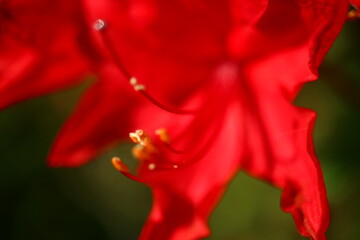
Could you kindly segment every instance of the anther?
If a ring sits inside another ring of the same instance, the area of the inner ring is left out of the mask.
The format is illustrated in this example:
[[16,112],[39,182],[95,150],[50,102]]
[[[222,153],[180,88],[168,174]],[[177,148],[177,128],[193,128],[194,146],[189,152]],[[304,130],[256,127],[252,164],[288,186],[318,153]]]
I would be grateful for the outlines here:
[[128,178],[135,181],[140,182],[147,183],[147,180],[134,175],[130,173],[130,172],[127,166],[122,162],[120,158],[116,157],[113,157],[112,159],[112,163],[115,169],[119,171],[122,174]]
[[165,145],[170,151],[176,154],[183,154],[186,152],[183,150],[178,150],[171,146],[170,141],[171,143],[170,138],[168,132],[165,128],[160,128],[155,130],[155,133],[159,138]]
[[129,172],[129,170],[127,166],[122,162],[120,158],[116,157],[113,157],[112,159],[112,163],[115,169],[116,169],[120,172]]
[[144,91],[146,89],[145,85],[143,85],[137,84],[139,85],[135,85],[134,88],[135,91]]
[[156,135],[158,135],[161,141],[168,144],[170,143],[170,138],[166,129],[164,128],[159,128],[161,129],[157,129],[155,132]]
[[146,89],[145,85],[139,84],[138,83],[137,79],[135,77],[131,77],[129,80],[130,83],[133,87],[135,91],[144,91]]
[[157,166],[153,163],[150,163],[148,166],[149,171],[150,170],[154,170],[156,167]]
[[97,19],[93,25],[94,29],[98,31],[102,30],[105,26],[105,24],[104,20],[100,19]]
[[145,147],[139,144],[135,145],[132,149],[132,153],[135,158],[141,161],[144,160],[149,159],[150,157],[149,153],[145,150]]
[[129,133],[129,136],[131,140],[135,143],[139,144],[143,146],[145,146],[149,140],[150,140],[148,136],[143,130],[139,129],[134,132]]
[[135,77],[131,77],[129,80],[130,84],[134,86],[138,83],[136,78]]
[[136,130],[136,131],[129,134],[130,139],[135,143],[136,143],[142,146],[144,148],[142,149],[137,148],[135,152],[138,154],[134,154],[135,156],[140,154],[138,153],[140,153],[145,156],[145,154],[142,153],[146,153],[153,153],[157,151],[150,138],[147,133],[146,134],[143,130],[139,129],[140,130]]

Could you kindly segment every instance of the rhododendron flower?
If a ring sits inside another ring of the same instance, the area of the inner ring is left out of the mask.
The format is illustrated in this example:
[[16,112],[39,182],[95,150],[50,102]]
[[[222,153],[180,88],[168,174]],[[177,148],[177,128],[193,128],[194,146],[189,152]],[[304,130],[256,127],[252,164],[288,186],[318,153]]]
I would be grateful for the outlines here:
[[283,190],[280,204],[283,210],[292,214],[300,234],[318,240],[324,240],[329,218],[328,205],[322,173],[314,152],[311,135],[315,117],[314,111],[294,106],[292,103],[304,83],[317,79],[317,70],[325,55],[338,34],[347,16],[349,2],[344,0],[288,0],[256,0],[200,1],[174,0],[170,1],[154,0],[83,0],[83,14],[88,27],[92,27],[90,38],[96,52],[100,57],[95,70],[99,79],[84,95],[78,107],[60,132],[49,157],[49,165],[54,166],[78,166],[87,162],[97,154],[130,134],[131,139],[136,143],[133,152],[140,164],[133,175],[121,158],[114,158],[113,163],[117,170],[131,179],[147,184],[153,191],[154,201],[152,210],[141,235],[140,239],[197,239],[209,235],[209,230],[206,223],[211,212],[225,190],[228,183],[237,171],[243,170],[255,177],[266,181]]
[[0,108],[4,108],[19,101],[65,88],[77,84],[88,74],[90,65],[89,57],[92,53],[90,45],[90,42],[86,41],[86,30],[84,26],[84,22],[79,18],[80,2],[67,0],[61,1],[56,1],[36,0],[32,1],[22,0],[0,0],[0,93],[1,97],[0,102]]

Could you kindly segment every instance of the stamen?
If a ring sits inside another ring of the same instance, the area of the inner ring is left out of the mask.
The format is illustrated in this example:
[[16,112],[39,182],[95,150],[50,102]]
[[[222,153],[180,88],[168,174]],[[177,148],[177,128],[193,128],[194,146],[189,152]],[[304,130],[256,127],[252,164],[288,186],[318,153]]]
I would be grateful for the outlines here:
[[[186,114],[194,114],[198,112],[200,110],[194,109],[196,110],[191,110],[172,107],[161,103],[161,102],[157,100],[146,91],[146,86],[142,84],[139,84],[137,79],[128,72],[124,67],[120,58],[115,53],[115,51],[112,43],[108,37],[106,31],[101,31],[103,39],[105,46],[107,46],[109,50],[109,52],[114,61],[114,62],[119,69],[125,76],[127,79],[128,77],[129,82],[133,87],[135,91],[139,92],[146,98],[155,105],[164,110],[168,112],[181,115]],[[99,31],[99,30],[104,30],[105,24],[104,20],[98,19],[94,24],[94,28]]]
[[156,130],[156,133],[169,151],[176,154],[179,154],[182,161],[174,161],[173,163],[165,164],[162,163],[160,169],[182,169],[187,167],[195,163],[204,157],[208,152],[211,147],[215,142],[221,130],[221,126],[223,122],[225,114],[220,114],[216,116],[220,119],[215,119],[213,120],[216,124],[211,127],[211,132],[208,131],[207,138],[201,146],[195,146],[194,148],[183,150],[177,150],[170,144],[170,140],[168,135],[166,129],[160,129]]
[[[193,114],[198,113],[201,109],[201,118],[197,116],[192,121],[186,129],[184,129],[184,133],[176,137],[181,138],[185,136],[187,131],[192,131],[197,128],[201,130],[195,130],[199,133],[191,142],[199,140],[200,144],[188,145],[187,149],[179,151],[170,144],[170,137],[165,129],[159,129],[155,132],[158,136],[161,142],[157,141],[155,146],[150,137],[141,129],[131,133],[129,135],[133,142],[137,144],[132,150],[134,155],[138,160],[142,161],[141,165],[150,170],[172,170],[185,168],[201,159],[208,153],[209,149],[219,134],[225,114],[217,113],[212,121],[216,124],[211,124],[209,133],[208,130],[209,126],[205,127],[203,123],[206,117],[213,116],[212,111],[204,110],[200,106],[195,110],[191,110],[173,107],[162,103],[152,96],[146,90],[146,86],[140,83],[136,77],[129,73],[122,63],[121,58],[116,52],[108,33],[109,28],[105,28],[105,22],[99,18],[94,25],[95,30],[102,30],[101,35],[105,45],[108,47],[108,51],[114,63],[127,79],[134,90],[140,93],[148,100],[158,107],[168,112],[176,114]],[[120,158],[113,158],[112,162],[115,168],[124,175],[131,179],[141,182],[145,182],[145,180],[131,174],[127,166],[121,162]],[[218,87],[212,86],[211,90],[213,90],[215,94],[208,94],[209,98],[205,99],[202,106],[210,102],[216,105],[215,109],[224,109],[214,96],[220,96],[226,98],[227,96],[218,91]],[[174,158],[170,153],[180,154]],[[168,161],[163,157],[168,157],[173,161]],[[204,141],[200,140],[203,136],[207,137]],[[230,75],[225,78],[235,78]],[[161,151],[166,151],[163,155]]]
[[170,143],[170,139],[167,131],[165,128],[159,128],[161,129],[157,129],[155,132],[155,134],[159,136],[160,140],[165,143]]
[[216,121],[218,124],[212,128],[212,132],[209,137],[200,148],[200,149],[196,147],[191,149],[183,150],[178,150],[173,147],[170,143],[170,139],[167,130],[164,128],[157,129],[155,132],[159,137],[161,141],[171,153],[178,154],[183,159],[188,159],[185,161],[178,161],[174,164],[168,163],[169,164],[161,163],[160,169],[181,169],[193,164],[204,157],[204,156],[215,141],[216,140],[221,128],[222,120]]
[[148,183],[149,182],[142,178],[141,178],[130,173],[128,167],[122,162],[120,158],[116,157],[113,157],[112,159],[112,163],[115,169],[119,171],[122,174],[128,178],[135,181],[144,183]]
[[[146,98],[155,105],[160,108],[168,112],[175,114],[183,115],[188,114],[194,114],[199,111],[197,110],[179,109],[177,108],[169,107],[163,104],[154,98],[144,89],[139,88],[134,90],[138,91]],[[141,86],[143,86],[142,84]]]
[[140,129],[139,129],[134,132],[130,133],[129,134],[130,139],[135,143],[139,144],[133,148],[133,153],[136,158],[140,160],[144,160],[149,158],[151,153],[156,153],[157,151],[156,147],[155,147],[147,133]]
[[135,77],[131,77],[129,81],[130,83],[133,87],[135,91],[145,91],[146,88],[145,85],[139,84],[138,83],[136,78]]
[[135,145],[132,149],[132,153],[135,158],[141,161],[146,160],[150,158],[150,155],[145,149],[142,145],[139,144]]
[[131,77],[129,81],[131,85],[135,86],[136,85],[138,84],[137,79],[135,77]]
[[[149,160],[151,158],[151,154],[155,154],[159,151],[158,150],[147,133],[140,129],[129,134],[130,139],[135,143],[137,143],[137,145],[133,147],[132,152],[134,157],[139,160],[143,162],[145,162],[145,160]],[[185,152],[174,150],[170,144],[170,139],[166,129],[164,128],[160,128],[155,131],[155,134],[159,136],[161,142],[172,152],[178,154],[184,154]],[[161,164],[161,169],[166,168],[164,169],[173,168],[178,168],[178,165]],[[153,170],[157,167],[155,163],[151,163],[147,166],[149,170]]]
[[120,172],[129,172],[129,170],[127,166],[122,162],[120,158],[116,157],[113,157],[112,159],[112,163],[115,169],[119,171]]
[[170,138],[166,129],[165,128],[162,128],[155,130],[155,133],[164,144],[165,145],[167,149],[176,154],[184,154],[188,151],[181,150],[178,150],[173,147],[170,143]]
[[149,171],[150,170],[154,170],[156,167],[157,166],[153,163],[150,163],[148,166]]
[[[129,136],[133,142],[137,144],[137,145],[133,147],[132,151],[135,158],[141,161],[141,165],[147,167],[148,170],[152,171],[156,169],[157,171],[166,170],[174,170],[186,168],[200,160],[208,151],[211,146],[215,141],[216,137],[219,133],[221,128],[220,126],[222,122],[219,118],[219,121],[215,121],[220,125],[213,126],[212,129],[213,132],[208,135],[207,139],[199,149],[198,147],[185,151],[179,151],[174,149],[170,144],[170,138],[166,129],[162,128],[156,130],[155,133],[159,138],[160,142],[157,142],[158,145],[154,145],[149,135],[141,129],[135,131],[130,133]],[[149,180],[142,179],[130,173],[129,168],[122,162],[120,158],[114,157],[112,161],[113,166],[121,173],[130,179],[141,182],[145,182]],[[171,153],[181,154],[179,161],[166,161],[165,157],[173,158],[169,154],[159,154],[160,148],[162,152],[170,149]],[[162,143],[166,148],[161,147]]]
[[148,136],[143,130],[139,129],[134,132],[129,133],[129,136],[131,140],[135,143],[142,144],[140,145],[145,146],[147,142],[149,142],[150,141]]

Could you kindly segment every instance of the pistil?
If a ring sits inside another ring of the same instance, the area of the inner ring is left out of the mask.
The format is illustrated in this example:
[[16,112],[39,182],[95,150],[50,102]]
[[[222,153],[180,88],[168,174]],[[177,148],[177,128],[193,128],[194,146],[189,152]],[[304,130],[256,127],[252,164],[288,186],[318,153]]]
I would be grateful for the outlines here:
[[117,55],[110,39],[107,34],[107,29],[105,28],[106,24],[104,20],[98,18],[93,25],[93,28],[97,31],[101,32],[101,36],[104,42],[105,46],[107,46],[109,50],[108,52],[116,65],[128,80],[131,86],[133,86],[134,90],[140,93],[147,99],[152,103],[158,107],[170,113],[182,115],[185,114],[194,114],[199,111],[196,109],[186,109],[178,108],[171,106],[162,103],[154,97],[148,92],[146,90],[146,85],[138,83],[138,79],[128,72],[123,65],[121,59]]

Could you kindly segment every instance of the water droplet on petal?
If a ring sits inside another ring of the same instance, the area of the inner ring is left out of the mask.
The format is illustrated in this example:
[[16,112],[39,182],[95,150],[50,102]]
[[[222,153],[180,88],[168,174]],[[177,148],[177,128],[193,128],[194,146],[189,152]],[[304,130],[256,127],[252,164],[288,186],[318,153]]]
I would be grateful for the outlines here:
[[102,30],[105,26],[105,24],[104,20],[100,19],[98,19],[98,21],[97,19],[93,25],[94,29],[100,31],[98,30]]

